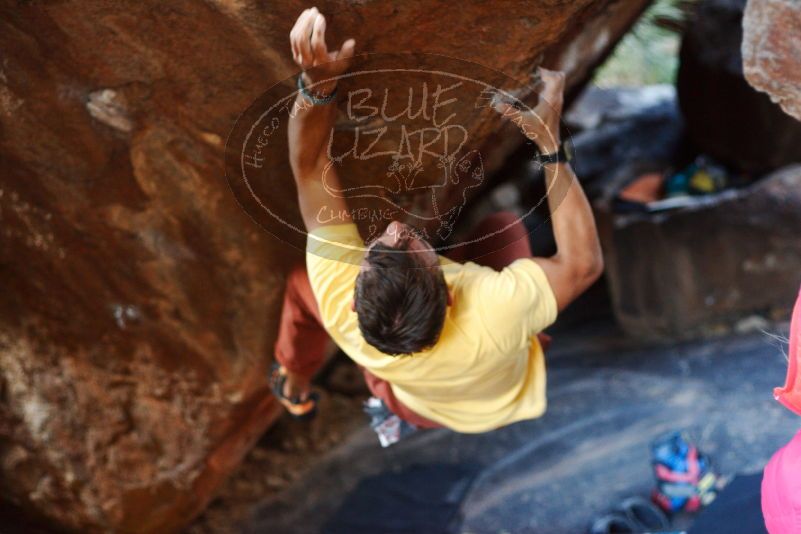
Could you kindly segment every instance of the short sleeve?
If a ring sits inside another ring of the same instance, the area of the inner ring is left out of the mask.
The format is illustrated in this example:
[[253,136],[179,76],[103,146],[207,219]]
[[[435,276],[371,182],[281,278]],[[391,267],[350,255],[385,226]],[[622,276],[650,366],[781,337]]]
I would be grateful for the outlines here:
[[553,324],[557,316],[557,302],[544,270],[533,259],[525,258],[517,260],[499,272],[491,272],[480,278],[478,291],[482,318],[491,336],[502,351],[508,351],[528,342],[531,337]]
[[365,246],[356,226],[351,223],[346,224],[322,226],[310,231],[307,237],[306,262],[311,287],[317,301],[324,324],[330,325],[336,322],[339,315],[349,310],[356,278],[365,252]]

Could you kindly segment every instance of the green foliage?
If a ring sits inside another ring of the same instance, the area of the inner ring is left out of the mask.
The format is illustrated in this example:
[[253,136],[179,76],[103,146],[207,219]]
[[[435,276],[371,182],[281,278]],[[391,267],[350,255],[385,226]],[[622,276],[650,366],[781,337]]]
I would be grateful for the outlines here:
[[680,41],[680,33],[689,17],[693,2],[686,0],[656,0],[645,12],[629,33],[623,38],[607,61],[596,72],[593,82],[602,87],[625,86],[638,86],[674,82],[678,66],[678,53]]

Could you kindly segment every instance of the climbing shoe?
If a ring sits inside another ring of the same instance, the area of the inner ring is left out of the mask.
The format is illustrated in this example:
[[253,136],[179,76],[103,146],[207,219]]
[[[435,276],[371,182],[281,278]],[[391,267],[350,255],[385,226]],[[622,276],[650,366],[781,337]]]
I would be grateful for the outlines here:
[[287,377],[287,372],[285,368],[277,363],[273,363],[269,377],[269,384],[274,395],[294,419],[306,421],[313,419],[317,412],[317,406],[319,399],[319,395],[315,392],[311,392],[305,400],[297,398],[290,398],[284,395],[284,387]]

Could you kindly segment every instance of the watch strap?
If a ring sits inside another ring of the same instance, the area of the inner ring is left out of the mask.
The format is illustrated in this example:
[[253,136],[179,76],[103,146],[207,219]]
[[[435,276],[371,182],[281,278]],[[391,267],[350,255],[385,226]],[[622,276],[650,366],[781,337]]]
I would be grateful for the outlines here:
[[300,93],[309,101],[314,105],[325,105],[331,103],[336,98],[337,90],[336,88],[328,95],[323,96],[312,94],[307,87],[306,87],[301,73],[297,79],[297,87]]
[[562,162],[570,162],[573,158],[572,146],[566,141],[560,142],[559,148],[556,152],[548,154],[541,154],[536,157],[535,160],[542,165],[559,163]]

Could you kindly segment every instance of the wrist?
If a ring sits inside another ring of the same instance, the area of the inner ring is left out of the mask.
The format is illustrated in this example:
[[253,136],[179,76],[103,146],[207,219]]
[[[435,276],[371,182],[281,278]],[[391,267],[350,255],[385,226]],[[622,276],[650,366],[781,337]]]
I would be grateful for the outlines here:
[[558,123],[554,124],[549,120],[544,130],[535,140],[535,141],[539,148],[542,155],[554,154],[560,149],[561,141],[560,131]]
[[308,73],[305,71],[301,73],[301,78],[304,86],[307,92],[316,98],[323,99],[327,98],[335,92],[337,86],[337,82],[335,79],[331,79],[320,82],[316,82],[312,80]]
[[546,140],[538,140],[537,143],[538,146],[542,155],[549,155],[557,153],[559,151],[561,143],[559,138],[550,138]]
[[540,153],[533,160],[540,165],[559,164],[567,163],[573,159],[573,146],[569,139],[568,139],[556,145],[556,140],[551,140],[547,143],[543,143],[540,149]]

